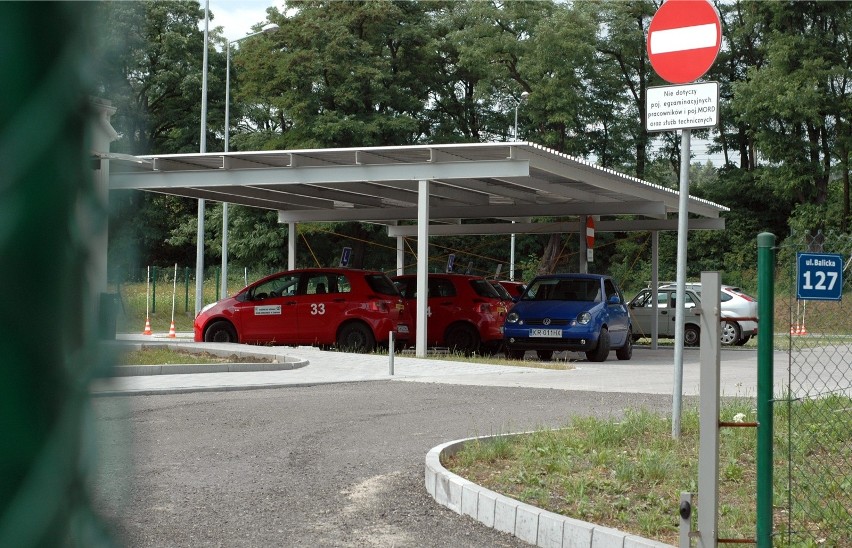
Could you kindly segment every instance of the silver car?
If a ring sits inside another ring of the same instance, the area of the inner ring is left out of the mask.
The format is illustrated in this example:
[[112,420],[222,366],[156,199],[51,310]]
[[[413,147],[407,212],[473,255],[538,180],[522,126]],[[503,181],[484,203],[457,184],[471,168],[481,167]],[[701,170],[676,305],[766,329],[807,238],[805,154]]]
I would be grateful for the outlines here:
[[[753,336],[757,336],[757,301],[737,287],[723,284],[720,294],[722,324],[721,329],[721,343],[727,346],[744,344]],[[653,309],[651,288],[645,288],[629,303],[630,311],[634,319],[634,338],[650,337]],[[658,325],[660,338],[674,338],[674,316],[676,289],[676,284],[663,284],[658,289],[658,305],[656,309],[660,319]],[[686,287],[686,300],[684,305],[686,309],[684,342],[684,346],[698,346],[700,335],[697,316],[690,310],[700,303],[701,287],[700,283],[688,283]]]

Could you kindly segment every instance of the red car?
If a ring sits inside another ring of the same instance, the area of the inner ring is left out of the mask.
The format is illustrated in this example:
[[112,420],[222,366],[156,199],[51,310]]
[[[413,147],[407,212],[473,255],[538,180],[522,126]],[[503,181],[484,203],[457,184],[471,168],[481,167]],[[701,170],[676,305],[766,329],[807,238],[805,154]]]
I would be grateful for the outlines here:
[[[428,308],[427,345],[432,346],[443,347],[469,355],[475,352],[494,354],[502,347],[502,324],[506,315],[506,306],[488,280],[481,277],[457,274],[428,274]],[[413,318],[416,310],[416,275],[403,275],[392,277],[407,303],[410,312]],[[416,325],[414,324],[409,342],[415,340]]]
[[196,342],[231,342],[264,344],[329,346],[335,344],[341,349],[355,351],[371,351],[378,345],[387,345],[390,331],[395,332],[395,338],[404,344],[409,338],[408,316],[400,293],[388,277],[382,272],[334,268],[285,271],[268,276],[248,286],[235,295],[204,307],[194,321],[194,338]]
[[499,280],[498,282],[509,294],[515,302],[522,296],[526,286],[523,282],[510,281],[506,280]]

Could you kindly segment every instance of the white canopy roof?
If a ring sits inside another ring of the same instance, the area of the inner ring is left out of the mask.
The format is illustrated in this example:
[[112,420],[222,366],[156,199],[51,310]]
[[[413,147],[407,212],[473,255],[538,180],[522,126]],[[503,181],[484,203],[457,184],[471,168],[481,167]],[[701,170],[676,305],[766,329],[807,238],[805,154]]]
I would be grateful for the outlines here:
[[[155,155],[116,159],[111,163],[110,190],[136,189],[278,210],[280,222],[359,221],[396,225],[397,221],[418,219],[418,181],[429,180],[429,219],[458,224],[467,219],[523,220],[539,216],[605,215],[634,215],[646,218],[643,222],[599,224],[597,230],[675,230],[675,220],[665,221],[667,214],[678,210],[678,192],[529,142],[365,147],[327,149]],[[693,219],[690,228],[724,228],[720,214],[729,208],[691,196],[688,201],[689,213],[706,220]],[[515,225],[505,230],[524,232],[523,227]]]

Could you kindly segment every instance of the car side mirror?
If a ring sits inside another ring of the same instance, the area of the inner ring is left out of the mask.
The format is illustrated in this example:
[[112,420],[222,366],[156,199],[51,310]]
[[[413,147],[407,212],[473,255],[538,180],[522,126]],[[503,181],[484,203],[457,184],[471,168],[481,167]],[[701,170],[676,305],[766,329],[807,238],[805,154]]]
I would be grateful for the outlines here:
[[609,297],[608,303],[611,304],[621,304],[621,299],[617,296],[619,295],[611,295],[613,296]]

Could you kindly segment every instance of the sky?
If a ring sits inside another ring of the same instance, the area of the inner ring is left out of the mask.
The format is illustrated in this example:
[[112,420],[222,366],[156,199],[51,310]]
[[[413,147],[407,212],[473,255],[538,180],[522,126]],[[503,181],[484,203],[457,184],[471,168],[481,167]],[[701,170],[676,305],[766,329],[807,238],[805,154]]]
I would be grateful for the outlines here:
[[[251,33],[253,25],[266,22],[266,8],[275,5],[281,10],[284,3],[284,0],[209,0],[209,9],[215,18],[210,21],[210,29],[220,26],[224,27],[224,35],[230,42]],[[202,10],[206,2],[202,0],[201,4]],[[203,31],[203,20],[200,27]]]

